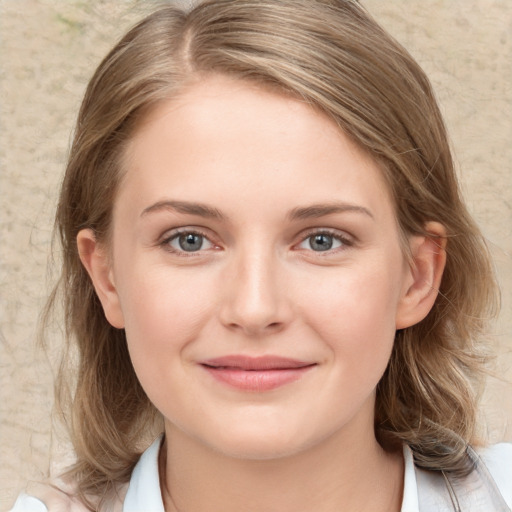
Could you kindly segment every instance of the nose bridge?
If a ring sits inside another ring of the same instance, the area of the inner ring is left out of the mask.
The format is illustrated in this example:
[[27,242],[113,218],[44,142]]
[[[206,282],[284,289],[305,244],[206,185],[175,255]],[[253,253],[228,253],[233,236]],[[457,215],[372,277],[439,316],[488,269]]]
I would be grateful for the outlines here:
[[286,307],[286,300],[279,285],[279,260],[269,244],[256,244],[242,249],[235,255],[229,269],[229,282],[226,299],[223,308],[223,322],[231,328],[235,327],[242,330],[248,334],[257,334],[271,330],[277,330],[287,322]]

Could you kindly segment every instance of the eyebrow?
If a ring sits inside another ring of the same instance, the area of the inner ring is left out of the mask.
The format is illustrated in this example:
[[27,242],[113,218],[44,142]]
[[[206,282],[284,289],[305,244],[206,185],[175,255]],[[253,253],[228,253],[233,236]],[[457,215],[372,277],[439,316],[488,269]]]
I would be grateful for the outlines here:
[[317,218],[332,214],[349,212],[360,213],[368,216],[374,220],[374,217],[370,210],[362,206],[339,202],[334,203],[320,204],[315,204],[308,206],[295,208],[288,214],[289,220],[302,220],[312,218]]
[[225,215],[221,213],[218,209],[200,203],[172,200],[162,200],[144,209],[140,216],[143,217],[150,213],[162,211],[174,211],[179,213],[195,215],[208,218],[212,218],[220,220],[225,219]]
[[[218,209],[201,203],[173,200],[162,200],[144,209],[141,214],[141,218],[153,212],[168,211],[173,211],[184,214],[196,215],[201,217],[212,218],[218,220],[225,220],[226,216]],[[317,218],[338,213],[354,212],[366,215],[373,219],[373,215],[367,208],[360,206],[347,203],[337,203],[315,204],[304,207],[298,207],[291,210],[287,216],[289,220],[302,220],[312,218]]]

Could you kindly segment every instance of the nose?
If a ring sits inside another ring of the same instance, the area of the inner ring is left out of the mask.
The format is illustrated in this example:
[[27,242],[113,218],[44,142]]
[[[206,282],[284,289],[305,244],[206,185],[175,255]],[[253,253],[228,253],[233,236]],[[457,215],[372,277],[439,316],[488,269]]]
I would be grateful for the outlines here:
[[259,254],[254,251],[248,251],[248,253],[238,256],[227,271],[229,275],[223,284],[223,300],[220,312],[220,319],[223,325],[231,330],[235,330],[250,336],[260,336],[281,331],[291,321],[292,309],[282,284],[282,275],[279,275],[279,264],[271,254]]

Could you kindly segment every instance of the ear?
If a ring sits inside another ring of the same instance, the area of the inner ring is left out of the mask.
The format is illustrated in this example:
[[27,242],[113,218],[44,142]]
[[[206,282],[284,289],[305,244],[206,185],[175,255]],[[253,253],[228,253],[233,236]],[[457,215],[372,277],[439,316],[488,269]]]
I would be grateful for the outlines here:
[[107,319],[112,326],[120,329],[124,327],[124,320],[117,291],[115,285],[108,252],[106,247],[98,242],[94,233],[91,229],[82,229],[77,236],[77,244],[80,260],[87,271],[90,277],[96,292],[102,304],[105,315]]
[[396,329],[402,329],[416,324],[425,318],[433,307],[438,294],[446,259],[446,231],[443,225],[437,222],[429,222],[425,225],[425,229],[428,234],[424,236],[413,236],[410,240],[410,248],[412,261],[397,310],[396,321]]

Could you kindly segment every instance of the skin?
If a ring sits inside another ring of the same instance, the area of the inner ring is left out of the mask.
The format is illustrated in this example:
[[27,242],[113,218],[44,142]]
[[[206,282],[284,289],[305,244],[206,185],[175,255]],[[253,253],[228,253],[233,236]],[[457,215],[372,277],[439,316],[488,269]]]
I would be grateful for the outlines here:
[[[410,267],[402,251],[392,200],[377,164],[346,137],[330,120],[299,101],[216,75],[189,87],[180,97],[159,106],[142,122],[125,157],[125,173],[114,204],[112,239],[109,248],[97,243],[90,229],[79,232],[78,247],[112,326],[125,329],[135,372],[149,397],[165,418],[166,441],[160,462],[165,510],[208,511],[351,511],[400,511],[403,476],[402,454],[385,452],[376,441],[373,427],[376,386],[390,358],[395,331],[421,321],[433,305],[444,265],[443,227],[433,222],[425,226],[433,236],[409,238],[414,265]],[[233,354],[254,356],[271,355],[299,359],[313,366],[300,379],[266,392],[239,390],[214,379],[201,363],[209,359]],[[201,250],[187,252],[181,248],[179,234],[203,236]],[[332,248],[319,252],[312,237],[321,233]]]

